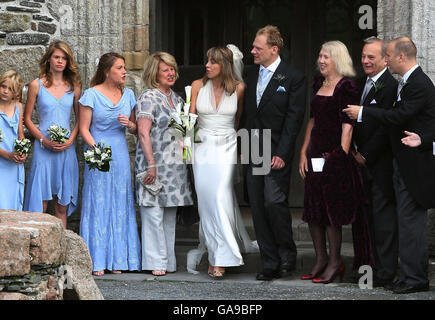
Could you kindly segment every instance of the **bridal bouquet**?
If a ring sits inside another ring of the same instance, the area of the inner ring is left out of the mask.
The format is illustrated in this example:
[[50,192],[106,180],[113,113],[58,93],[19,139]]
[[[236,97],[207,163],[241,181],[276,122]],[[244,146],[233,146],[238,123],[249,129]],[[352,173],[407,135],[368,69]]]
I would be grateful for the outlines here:
[[97,169],[103,172],[108,172],[110,169],[110,161],[112,161],[112,151],[110,146],[106,146],[102,143],[97,143],[94,147],[89,149],[84,152],[84,158],[87,164],[88,164],[89,170]]
[[14,146],[14,151],[20,155],[24,155],[22,154],[28,155],[32,146],[31,142],[29,139],[25,138],[26,139],[15,139],[14,141],[15,145]]
[[69,130],[66,129],[60,126],[55,125],[51,125],[48,129],[47,131],[52,141],[60,143],[64,143],[68,140],[69,136]]
[[186,98],[186,102],[177,104],[176,108],[176,112],[172,112],[170,116],[171,116],[168,126],[174,129],[178,135],[182,137],[183,143],[185,147],[183,153],[183,161],[186,163],[191,162],[193,158],[192,149],[192,143],[199,143],[202,141],[196,136],[199,127],[195,126],[198,115],[189,112],[190,106],[191,90],[191,86],[185,86]]

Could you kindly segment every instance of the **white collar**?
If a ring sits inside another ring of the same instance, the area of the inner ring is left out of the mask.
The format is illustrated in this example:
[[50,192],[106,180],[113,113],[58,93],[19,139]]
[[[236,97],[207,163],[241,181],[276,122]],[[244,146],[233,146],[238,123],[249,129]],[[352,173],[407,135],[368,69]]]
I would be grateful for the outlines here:
[[376,82],[384,73],[387,69],[387,68],[386,66],[383,70],[374,76],[372,77],[367,77],[367,81],[369,79],[372,79],[373,82]]
[[278,58],[270,65],[266,68],[262,65],[260,67],[260,72],[262,69],[266,69],[268,70],[272,73],[274,73],[278,67],[281,62],[281,59],[279,55]]
[[417,63],[416,65],[409,70],[404,74],[402,78],[404,82],[406,82],[410,76],[419,66]]

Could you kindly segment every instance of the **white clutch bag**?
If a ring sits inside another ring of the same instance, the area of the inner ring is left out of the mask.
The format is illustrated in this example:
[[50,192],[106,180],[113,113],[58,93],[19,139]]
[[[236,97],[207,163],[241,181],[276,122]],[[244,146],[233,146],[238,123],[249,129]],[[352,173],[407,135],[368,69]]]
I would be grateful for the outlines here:
[[144,182],[143,181],[146,174],[146,171],[139,173],[136,175],[136,179],[143,185],[145,189],[153,195],[155,196],[158,195],[163,187],[163,184],[162,184],[156,179],[154,183],[152,184],[144,184]]

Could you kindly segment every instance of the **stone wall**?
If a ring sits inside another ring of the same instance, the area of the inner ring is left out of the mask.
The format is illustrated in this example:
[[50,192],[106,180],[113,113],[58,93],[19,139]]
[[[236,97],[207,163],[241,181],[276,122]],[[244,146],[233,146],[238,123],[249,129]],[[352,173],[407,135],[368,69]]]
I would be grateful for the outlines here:
[[435,81],[435,48],[435,1],[429,0],[378,0],[378,15],[377,19],[378,25],[378,33],[381,38],[390,40],[399,36],[407,36],[414,40],[418,50],[417,60],[419,64],[426,73],[431,77],[432,81]]
[[0,300],[63,300],[66,292],[73,293],[74,299],[103,299],[101,294],[92,277],[92,261],[83,239],[71,231],[64,230],[60,220],[47,214],[23,212],[8,210],[0,210],[0,241],[1,245],[0,264]]
[[[133,89],[137,98],[144,89],[142,81],[143,64],[149,53],[149,0],[89,0],[85,1],[69,0],[56,0],[10,1],[0,0],[0,74],[7,70],[12,69],[18,71],[27,84],[37,77],[39,72],[38,62],[52,40],[59,39],[66,41],[72,49],[75,55],[83,82],[83,90],[88,88],[90,80],[95,72],[97,59],[104,53],[114,51],[124,55],[128,72],[126,87]],[[80,192],[82,187],[84,163],[82,154],[83,142],[80,136],[77,140],[76,148],[80,170]],[[80,206],[69,220],[69,227],[78,232],[80,216]],[[127,134],[130,155],[133,163],[136,141],[135,136]],[[31,160],[31,155],[25,164],[28,170]],[[33,119],[37,121],[36,110]]]

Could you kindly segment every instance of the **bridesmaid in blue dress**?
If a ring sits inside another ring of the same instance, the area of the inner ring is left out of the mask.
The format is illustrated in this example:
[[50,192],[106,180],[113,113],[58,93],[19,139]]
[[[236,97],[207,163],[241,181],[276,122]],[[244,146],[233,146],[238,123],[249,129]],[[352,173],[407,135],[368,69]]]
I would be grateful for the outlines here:
[[85,91],[79,101],[80,105],[80,133],[88,148],[100,142],[112,147],[112,159],[109,172],[103,172],[96,170],[90,170],[85,164],[81,216],[80,233],[88,247],[93,261],[93,275],[103,275],[106,269],[114,273],[121,273],[121,270],[140,270],[140,252],[141,248],[137,226],[131,175],[130,161],[125,132],[125,127],[132,133],[136,133],[135,112],[136,99],[132,90],[123,87],[126,75],[124,58],[116,53],[107,53],[100,58],[96,74],[91,81],[91,88]]
[[[78,132],[78,99],[81,93],[81,81],[73,54],[70,48],[65,42],[57,40],[52,42],[40,62],[40,77],[30,82],[24,116],[24,122],[29,131],[35,138],[32,161],[25,192],[24,211],[46,212],[48,200],[55,200],[54,210],[55,216],[62,220],[62,224],[66,229],[67,221],[67,216],[71,215],[77,207],[78,194],[79,172],[75,148],[75,142]],[[58,143],[51,140],[46,130],[53,124],[68,129],[70,133],[69,138],[65,143]],[[32,122],[32,114],[36,103],[39,120],[39,128]],[[76,120],[73,130],[69,127],[72,108],[75,112]]]
[[0,129],[1,133],[0,144],[0,175],[1,179],[0,190],[0,209],[22,210],[24,194],[24,162],[27,155],[20,155],[14,152],[14,139],[24,139],[22,117],[22,104],[19,102],[23,86],[23,82],[17,72],[12,70],[6,72],[0,76]]

